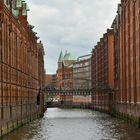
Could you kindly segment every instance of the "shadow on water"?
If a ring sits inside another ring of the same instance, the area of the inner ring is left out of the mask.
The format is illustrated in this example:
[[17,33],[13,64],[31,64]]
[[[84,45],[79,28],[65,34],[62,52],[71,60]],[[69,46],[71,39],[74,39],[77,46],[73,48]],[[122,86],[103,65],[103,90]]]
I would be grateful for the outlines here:
[[45,113],[44,117],[22,127],[11,133],[3,138],[2,140],[140,140],[140,130],[131,127],[126,124],[122,121],[116,119],[106,114],[95,111],[79,109],[67,109],[49,108]]

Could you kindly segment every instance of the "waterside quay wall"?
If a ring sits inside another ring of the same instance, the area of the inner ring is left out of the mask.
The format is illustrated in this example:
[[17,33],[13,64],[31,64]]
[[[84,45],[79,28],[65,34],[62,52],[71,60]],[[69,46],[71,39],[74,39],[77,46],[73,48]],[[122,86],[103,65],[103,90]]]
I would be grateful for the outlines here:
[[43,46],[41,42],[37,43],[37,39],[36,33],[32,31],[33,26],[30,25],[27,20],[27,13],[28,9],[24,9],[26,4],[21,2],[21,5],[14,5],[6,1],[1,0],[0,3],[0,136],[1,136],[24,124],[25,123],[30,121],[40,116],[44,112],[41,106],[43,101],[41,95],[39,88],[43,86],[44,80],[44,62],[43,58],[44,54]]

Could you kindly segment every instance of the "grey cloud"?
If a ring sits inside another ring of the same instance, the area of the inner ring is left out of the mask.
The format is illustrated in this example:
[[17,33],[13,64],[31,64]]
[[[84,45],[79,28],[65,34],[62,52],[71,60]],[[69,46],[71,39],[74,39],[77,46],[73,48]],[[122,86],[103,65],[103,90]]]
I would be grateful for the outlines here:
[[63,50],[67,49],[68,51],[73,53],[73,54],[78,56],[83,54],[90,53],[93,47],[100,38],[106,31],[106,29],[110,27],[113,20],[115,16],[117,8],[117,4],[118,4],[120,0],[40,0],[42,1],[37,0],[33,0],[31,1],[27,0],[29,4],[31,10],[29,13],[29,20],[31,24],[35,25],[35,29],[40,37],[44,44],[46,53],[45,60],[45,64],[47,72],[51,73],[55,73],[56,69],[57,61],[61,48]]

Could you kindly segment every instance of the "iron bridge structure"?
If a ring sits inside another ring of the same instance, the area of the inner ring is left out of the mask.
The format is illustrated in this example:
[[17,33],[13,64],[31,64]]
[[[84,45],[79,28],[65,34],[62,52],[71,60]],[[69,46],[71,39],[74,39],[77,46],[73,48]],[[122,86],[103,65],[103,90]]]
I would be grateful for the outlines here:
[[[111,93],[115,91],[116,91],[116,90],[109,87],[108,85],[101,83],[94,82],[94,87],[90,89],[60,89],[52,88],[44,87],[41,89],[41,93],[45,94],[49,96],[63,95],[72,96],[77,96],[75,95],[80,96],[80,95],[83,96],[93,95],[97,93],[95,92],[102,93]],[[91,81],[91,79],[90,79],[82,79],[80,80]],[[61,82],[65,80],[71,80],[69,79],[64,79],[57,82]],[[75,80],[74,78],[73,80]]]
[[92,89],[73,89],[69,90],[61,89],[60,90],[56,89],[50,89],[44,88],[42,91],[43,94],[47,94],[49,96],[65,95],[70,96],[76,96],[76,95],[78,96],[82,95],[80,96],[84,96],[93,95],[97,93],[95,92],[102,93],[111,93],[115,91],[116,90],[110,89],[98,89],[100,88]]

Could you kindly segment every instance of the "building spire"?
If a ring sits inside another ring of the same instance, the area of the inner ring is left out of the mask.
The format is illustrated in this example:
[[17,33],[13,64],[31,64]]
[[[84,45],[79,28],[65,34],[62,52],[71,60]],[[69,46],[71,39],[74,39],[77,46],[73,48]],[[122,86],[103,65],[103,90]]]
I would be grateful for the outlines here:
[[58,61],[58,63],[61,63],[63,60],[63,55],[62,50],[61,50]]

